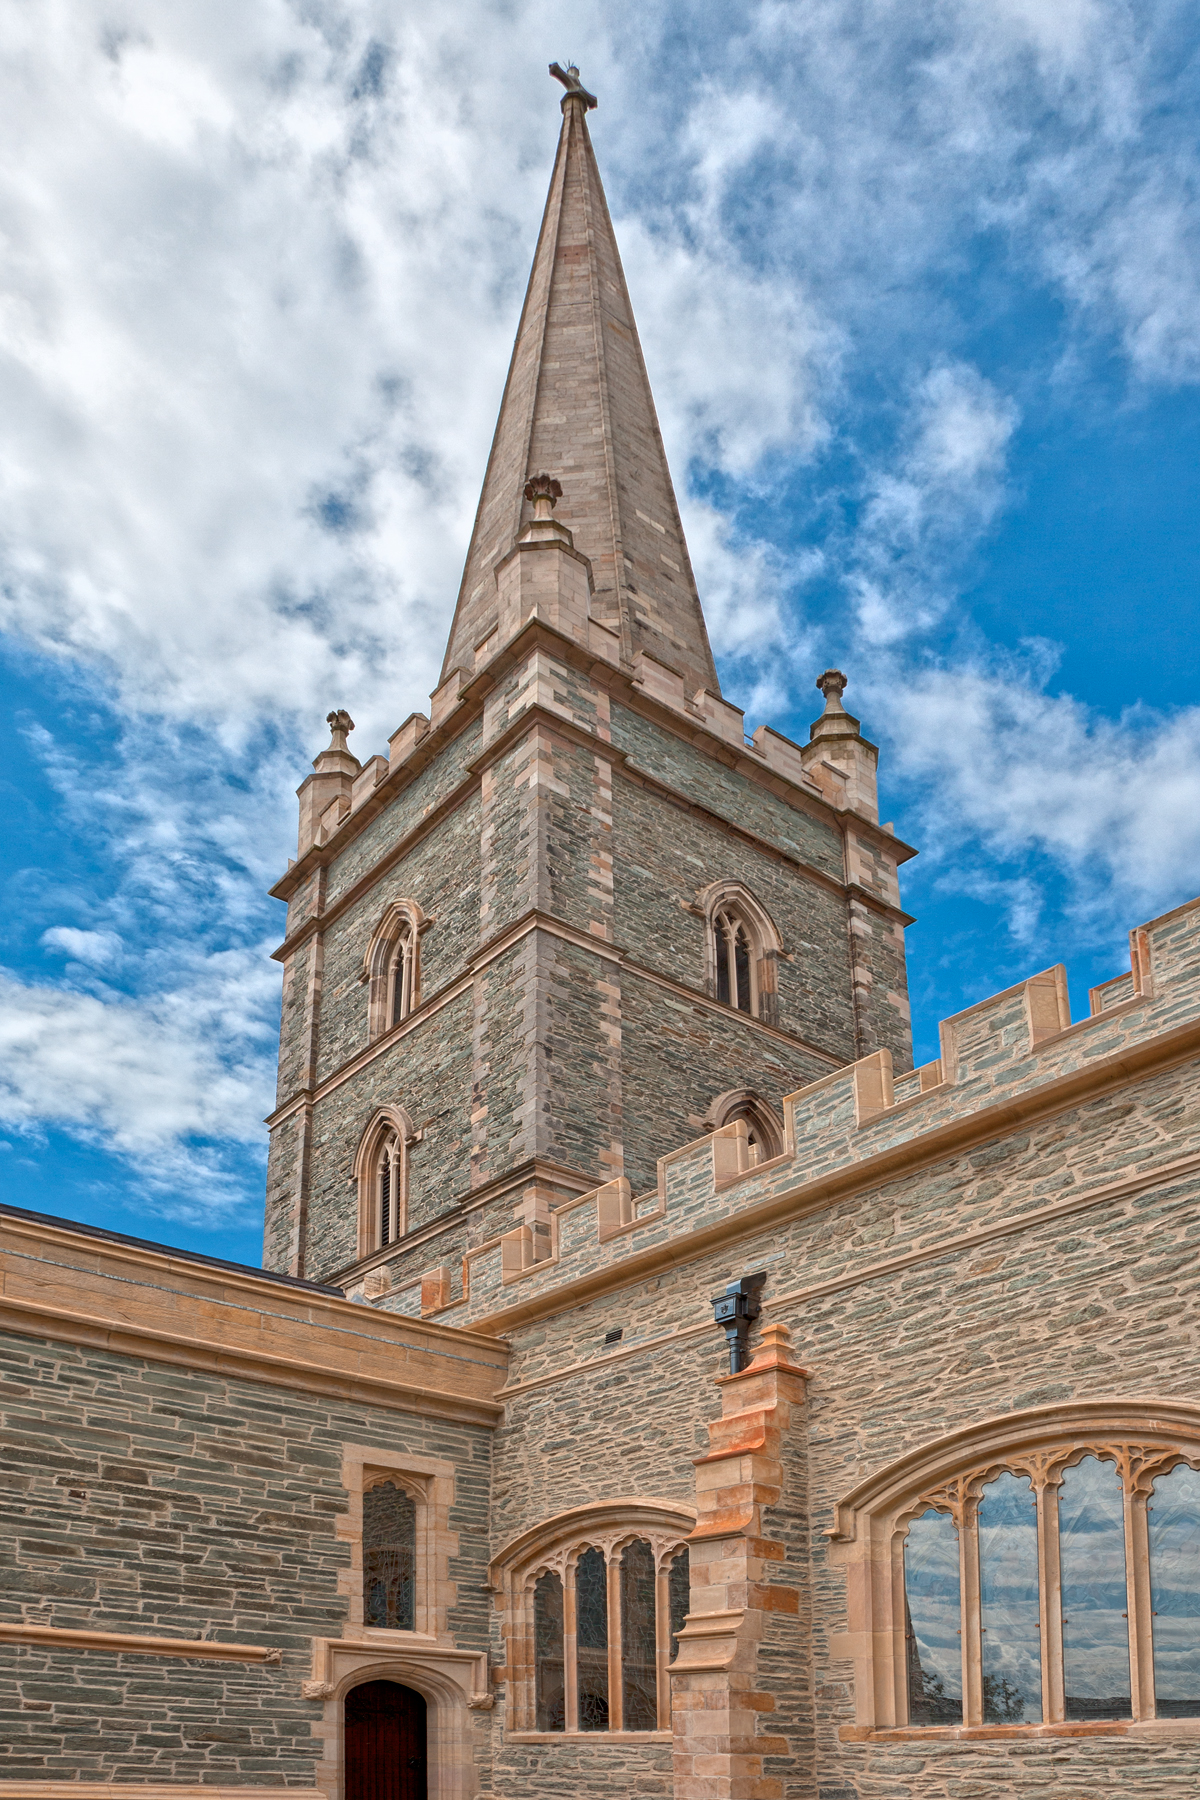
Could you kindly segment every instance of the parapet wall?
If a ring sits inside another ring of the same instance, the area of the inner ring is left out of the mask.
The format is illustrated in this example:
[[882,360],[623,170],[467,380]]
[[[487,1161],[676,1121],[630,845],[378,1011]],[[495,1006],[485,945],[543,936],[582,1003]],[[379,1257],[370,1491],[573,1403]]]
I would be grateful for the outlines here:
[[[742,1120],[690,1143],[659,1160],[656,1190],[636,1197],[622,1178],[549,1210],[537,1235],[529,1221],[466,1252],[459,1269],[443,1265],[426,1272],[420,1286],[420,1310],[451,1325],[502,1324],[502,1316],[570,1286],[572,1303],[585,1296],[589,1282],[607,1286],[624,1261],[636,1280],[639,1253],[677,1245],[681,1257],[727,1235],[734,1215],[747,1215],[747,1225],[761,1224],[773,1206],[826,1205],[831,1197],[888,1176],[891,1163],[911,1165],[925,1152],[950,1154],[966,1128],[994,1125],[997,1136],[1048,1105],[1069,1105],[1107,1072],[1117,1079],[1136,1079],[1139,1067],[1200,1051],[1200,905],[1198,898],[1130,933],[1131,969],[1090,991],[1090,1016],[1071,1023],[1064,967],[1048,969],[941,1022],[939,1059],[893,1081],[891,1053],[884,1049],[821,1079],[785,1098],[785,1151],[769,1162],[754,1165]],[[391,1300],[398,1309],[417,1304],[416,1290]],[[549,1243],[549,1253],[534,1261],[534,1242]]]

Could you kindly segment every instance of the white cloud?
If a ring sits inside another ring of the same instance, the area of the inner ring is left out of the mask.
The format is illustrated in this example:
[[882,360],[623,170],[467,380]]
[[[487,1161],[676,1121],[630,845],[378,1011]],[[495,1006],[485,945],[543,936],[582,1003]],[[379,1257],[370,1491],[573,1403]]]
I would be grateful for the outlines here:
[[57,925],[43,932],[40,940],[46,947],[62,951],[65,955],[87,965],[103,968],[113,963],[120,957],[123,946],[119,934],[109,931],[93,931]]
[[259,1014],[273,984],[261,947],[256,953],[232,952],[216,958],[183,990],[140,1001],[23,983],[0,971],[0,1121],[17,1132],[60,1127],[127,1160],[144,1204],[158,1213],[213,1223],[246,1204],[241,1179],[228,1168],[225,1150],[231,1144],[258,1146],[258,1120],[272,1103]]
[[[1106,926],[1121,918],[1126,926],[1200,891],[1200,707],[1158,717],[1140,705],[1113,722],[1068,694],[1048,694],[1046,659],[1035,650],[1024,666],[996,658],[956,667],[877,670],[863,682],[878,714],[886,715],[897,772],[922,787],[930,836],[953,843],[969,833],[997,858],[1043,853],[1074,877],[1073,905],[1082,925],[1091,914]],[[1034,899],[1027,882],[1018,898],[1026,919]]]
[[[664,425],[683,504],[714,640],[760,713],[809,690],[820,637],[795,600],[806,582],[850,596],[855,684],[891,737],[893,766],[926,791],[930,827],[993,856],[1047,855],[1074,873],[1081,908],[1107,895],[1148,907],[1196,880],[1198,734],[1193,714],[1108,722],[1046,689],[1046,668],[937,646],[979,547],[1008,501],[1016,404],[969,363],[956,300],[981,233],[1001,242],[1004,277],[1066,307],[1059,371],[1064,405],[1094,346],[1119,349],[1139,382],[1195,381],[1200,262],[1197,161],[1170,6],[1133,10],[1118,0],[938,0],[918,12],[889,0],[706,10],[466,0],[441,13],[344,0],[298,10],[278,0],[171,7],[158,0],[33,0],[6,14],[0,69],[0,236],[0,625],[112,686],[127,719],[119,753],[107,764],[40,733],[70,821],[101,838],[115,873],[109,890],[57,906],[42,943],[73,960],[60,986],[5,980],[3,1117],[24,1131],[50,1122],[125,1155],[156,1205],[233,1206],[241,1189],[221,1146],[257,1146],[268,1096],[276,971],[265,961],[263,887],[281,868],[294,827],[294,788],[331,704],[350,705],[364,756],[427,694],[435,679],[548,174],[557,117],[544,65],[569,41],[603,104],[593,121]],[[824,500],[858,510],[806,559],[780,554],[797,468],[845,453]],[[1031,933],[1040,895],[1024,873],[1004,901],[1017,933]],[[849,372],[871,375],[876,434],[865,447]],[[663,42],[684,25],[691,49],[663,80]],[[978,866],[963,876],[997,899],[996,875]]]

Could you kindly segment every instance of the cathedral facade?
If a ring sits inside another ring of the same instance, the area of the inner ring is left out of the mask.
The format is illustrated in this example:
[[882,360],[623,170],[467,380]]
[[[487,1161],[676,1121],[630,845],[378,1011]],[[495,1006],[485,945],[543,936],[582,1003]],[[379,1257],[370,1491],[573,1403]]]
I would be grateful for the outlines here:
[[5,1582],[0,1593],[0,1798],[302,1795],[325,1800],[630,1800],[867,1800],[868,1796],[1107,1800],[1200,1792],[1200,1284],[1195,1267],[1200,1139],[1200,901],[1134,929],[1128,970],[1092,991],[1089,1016],[1072,1023],[1062,968],[1044,971],[942,1023],[939,1058],[912,1067],[899,866],[914,854],[878,816],[877,756],[828,669],[807,744],[744,723],[720,689],[586,118],[594,102],[570,70],[550,192],[437,692],[363,763],[342,710],[301,791],[298,854],[273,892],[287,903],[282,1030],[262,1272],[0,1207]]

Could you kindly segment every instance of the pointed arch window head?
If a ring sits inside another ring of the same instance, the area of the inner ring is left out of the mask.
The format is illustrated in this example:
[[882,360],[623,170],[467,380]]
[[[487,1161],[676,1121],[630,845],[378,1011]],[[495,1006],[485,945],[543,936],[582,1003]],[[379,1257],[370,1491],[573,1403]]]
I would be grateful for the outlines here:
[[733,906],[719,908],[713,919],[717,998],[741,1011],[752,1014],[757,1014],[755,986],[753,979],[750,936],[743,920]]
[[783,1125],[771,1104],[752,1090],[738,1089],[725,1091],[711,1102],[704,1116],[704,1125],[711,1131],[719,1130],[741,1119],[746,1123],[750,1166],[769,1161],[783,1153],[785,1146]]
[[400,1107],[388,1107],[375,1116],[361,1138],[355,1167],[358,1189],[358,1258],[367,1257],[397,1241],[405,1234],[408,1184],[408,1158],[411,1144],[418,1140],[406,1113]]
[[361,979],[368,985],[368,1036],[373,1040],[400,1023],[419,1007],[421,1000],[421,979],[420,956],[422,936],[434,922],[414,901],[406,899],[392,903],[376,927],[365,955]]
[[712,884],[696,897],[706,921],[706,977],[708,989],[719,1002],[768,1023],[778,1023],[777,972],[782,943],[778,932],[765,908],[741,881],[725,881]]
[[388,1022],[389,1026],[400,1023],[413,1010],[416,990],[416,968],[417,938],[411,924],[406,921],[400,931],[394,947],[388,981],[390,1000]]

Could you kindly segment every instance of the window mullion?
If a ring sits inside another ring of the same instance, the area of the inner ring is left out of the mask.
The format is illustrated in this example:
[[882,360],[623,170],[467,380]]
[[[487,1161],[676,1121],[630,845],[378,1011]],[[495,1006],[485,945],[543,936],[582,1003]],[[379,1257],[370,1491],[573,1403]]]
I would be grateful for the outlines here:
[[662,1558],[657,1565],[655,1581],[655,1627],[657,1724],[660,1730],[671,1729],[670,1682],[668,1671],[670,1656],[670,1614],[669,1573],[670,1559],[669,1555]]
[[621,1632],[620,1555],[610,1550],[606,1555],[607,1585],[609,1703],[609,1731],[623,1730],[623,1697]]
[[564,1671],[564,1725],[567,1732],[578,1732],[580,1728],[577,1650],[577,1601],[575,1560],[571,1559],[567,1563],[563,1577],[564,1632],[563,1637]]
[[976,1498],[968,1495],[963,1498],[960,1534],[960,1576],[964,1720],[967,1725],[982,1724],[982,1671],[980,1573]]
[[1058,1518],[1058,1482],[1057,1478],[1049,1482],[1042,1480],[1037,1489],[1037,1517],[1039,1572],[1039,1614],[1041,1647],[1043,1720],[1048,1723],[1062,1722],[1065,1717],[1061,1576]]
[[1156,1715],[1153,1673],[1152,1617],[1147,1508],[1149,1495],[1137,1493],[1131,1472],[1127,1465],[1121,1469],[1124,1499],[1125,1549],[1132,1713],[1134,1720],[1153,1719]]

